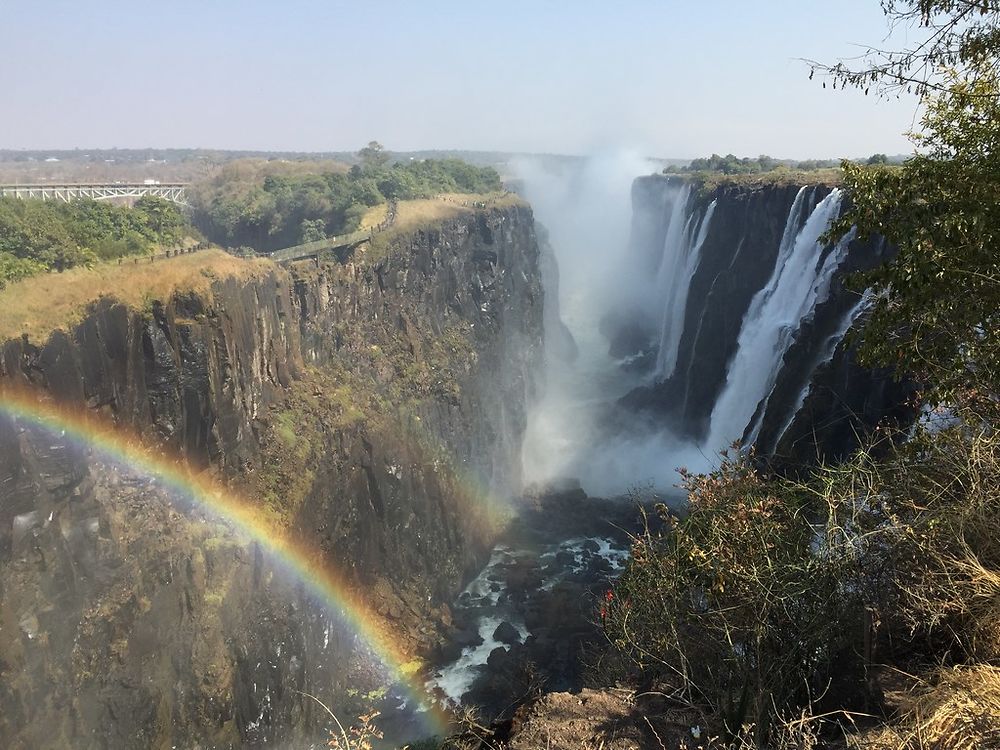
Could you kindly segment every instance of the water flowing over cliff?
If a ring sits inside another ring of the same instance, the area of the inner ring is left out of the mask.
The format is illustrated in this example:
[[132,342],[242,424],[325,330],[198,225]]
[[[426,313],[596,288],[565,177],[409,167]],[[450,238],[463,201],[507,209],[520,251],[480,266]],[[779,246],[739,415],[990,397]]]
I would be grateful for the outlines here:
[[[612,434],[607,428],[618,409],[616,401],[644,382],[643,376],[626,361],[633,353],[608,344],[608,316],[634,302],[655,297],[656,270],[644,274],[624,263],[633,213],[629,189],[637,175],[648,173],[654,166],[637,156],[608,153],[560,171],[550,171],[543,163],[527,160],[517,166],[543,236],[551,247],[558,269],[545,278],[547,295],[558,298],[560,316],[548,316],[545,321],[546,359],[539,397],[531,407],[523,454],[526,482],[543,484],[565,478],[579,479],[590,494],[606,497],[651,479],[670,485],[675,474],[669,460],[685,447],[666,433]],[[649,310],[648,319],[662,322],[663,310]],[[678,213],[684,208],[674,201]]]
[[[878,420],[896,413],[906,390],[885,373],[860,368],[844,336],[866,309],[866,296],[845,286],[845,276],[881,262],[889,250],[878,238],[859,243],[852,233],[828,243],[822,237],[844,206],[841,190],[823,185],[726,185],[706,191],[698,182],[638,174],[648,166],[637,160],[611,158],[559,175],[524,169],[527,194],[537,206],[538,219],[549,228],[562,275],[560,289],[566,323],[580,344],[581,356],[573,363],[548,361],[548,388],[560,394],[546,396],[529,420],[528,446],[535,426],[560,421],[550,415],[561,408],[562,421],[572,423],[569,455],[537,465],[533,477],[544,480],[573,475],[591,492],[611,495],[648,484],[667,491],[677,480],[675,468],[706,469],[716,463],[720,451],[737,441],[781,463],[842,457]],[[572,233],[595,223],[610,237],[597,242],[600,264],[593,263],[593,231],[582,240]],[[630,216],[623,213],[621,196],[630,181]],[[581,297],[584,315],[574,315],[574,299]]]

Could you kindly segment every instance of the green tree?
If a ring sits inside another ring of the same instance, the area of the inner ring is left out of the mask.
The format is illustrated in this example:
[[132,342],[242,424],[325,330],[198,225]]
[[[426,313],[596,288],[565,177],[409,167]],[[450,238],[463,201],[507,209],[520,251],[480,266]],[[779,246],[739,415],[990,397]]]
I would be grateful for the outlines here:
[[843,162],[844,182],[852,202],[831,233],[838,233],[855,224],[861,236],[880,234],[899,249],[893,261],[861,278],[878,291],[876,307],[864,333],[863,352],[873,363],[896,365],[919,375],[944,397],[971,386],[986,387],[993,395],[1000,391],[1000,338],[995,334],[1000,323],[1000,135],[1000,77],[987,68],[967,80],[951,72],[947,87],[927,101],[921,133],[911,137],[921,151],[898,168],[869,167]]
[[389,154],[379,142],[372,140],[357,153],[365,170],[375,170],[383,168],[388,164],[389,158]]
[[29,259],[16,257],[8,253],[0,252],[0,290],[7,284],[45,271],[46,267],[42,263]]
[[309,220],[307,219],[302,221],[301,228],[300,243],[307,243],[320,240],[325,239],[326,235],[325,228],[325,222],[321,219]]

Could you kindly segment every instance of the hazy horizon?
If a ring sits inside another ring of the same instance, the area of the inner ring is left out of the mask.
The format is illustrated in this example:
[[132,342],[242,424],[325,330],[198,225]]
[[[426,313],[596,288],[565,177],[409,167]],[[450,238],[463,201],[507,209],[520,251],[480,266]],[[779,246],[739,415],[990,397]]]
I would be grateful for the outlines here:
[[824,90],[799,57],[831,62],[857,53],[857,45],[884,43],[887,28],[876,1],[848,0],[833,8],[723,2],[696,7],[630,1],[613,7],[594,2],[536,5],[516,0],[497,8],[457,2],[349,4],[301,0],[278,5],[220,0],[208,5],[182,0],[157,8],[110,0],[97,7],[55,0],[30,5],[9,3],[0,37],[9,60],[25,62],[0,70],[8,116],[0,125],[0,148],[19,150],[162,148],[317,152],[352,151],[374,138],[393,151],[444,150],[581,155],[624,145],[657,158],[688,159],[713,153],[793,159],[855,157],[877,152],[896,154],[912,151],[903,133],[914,125],[915,99],[881,101],[857,91]]

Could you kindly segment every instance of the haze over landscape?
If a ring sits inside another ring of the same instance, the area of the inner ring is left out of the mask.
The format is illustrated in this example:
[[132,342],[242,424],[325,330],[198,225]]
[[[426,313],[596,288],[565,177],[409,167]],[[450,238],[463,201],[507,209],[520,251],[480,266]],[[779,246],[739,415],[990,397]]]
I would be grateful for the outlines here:
[[298,0],[285,3],[182,0],[150,6],[115,0],[92,4],[48,0],[37,3],[3,2],[0,47],[13,63],[0,69],[6,115],[0,123],[0,148],[107,148],[180,147],[305,151],[351,151],[374,137],[395,150],[450,149],[579,154],[625,144],[653,157],[690,158],[716,152],[801,159],[850,157],[911,151],[902,133],[912,126],[915,104],[909,99],[880,102],[853,89],[835,94],[810,81],[802,57],[828,61],[857,54],[854,45],[886,44],[887,25],[876,2],[855,0],[834,3],[738,2],[606,2],[540,3],[517,0],[499,5],[464,2],[335,2]]
[[502,2],[183,0],[165,3],[0,0],[0,743],[11,750],[266,750],[1000,750],[1000,170],[1000,0]]

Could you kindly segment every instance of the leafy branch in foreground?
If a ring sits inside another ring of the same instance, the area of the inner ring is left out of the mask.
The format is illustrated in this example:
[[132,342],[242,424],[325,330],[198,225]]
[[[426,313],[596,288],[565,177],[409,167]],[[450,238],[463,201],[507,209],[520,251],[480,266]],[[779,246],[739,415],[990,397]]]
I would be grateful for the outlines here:
[[844,184],[851,198],[850,207],[830,230],[831,237],[855,224],[861,237],[879,233],[899,249],[893,261],[859,278],[860,285],[872,287],[880,293],[863,338],[862,354],[873,364],[894,366],[919,376],[940,400],[971,386],[996,394],[1000,385],[1000,339],[994,334],[1000,321],[1000,140],[1000,78],[992,71],[984,71],[972,81],[950,75],[948,90],[928,100],[920,134],[910,136],[922,151],[896,169],[869,167],[843,162]]
[[[958,72],[963,77],[973,81],[984,72],[996,74],[998,70],[997,48],[1000,44],[1000,2],[996,0],[883,0],[882,7],[892,31],[905,27],[909,33],[915,27],[920,38],[916,44],[895,50],[870,47],[858,57],[831,65],[812,60],[805,60],[811,67],[810,79],[817,73],[832,78],[834,87],[859,89],[868,94],[872,87],[881,95],[911,93],[921,97],[949,90],[949,84],[943,77],[943,71],[950,69]],[[980,92],[975,95],[996,97],[996,93]]]

